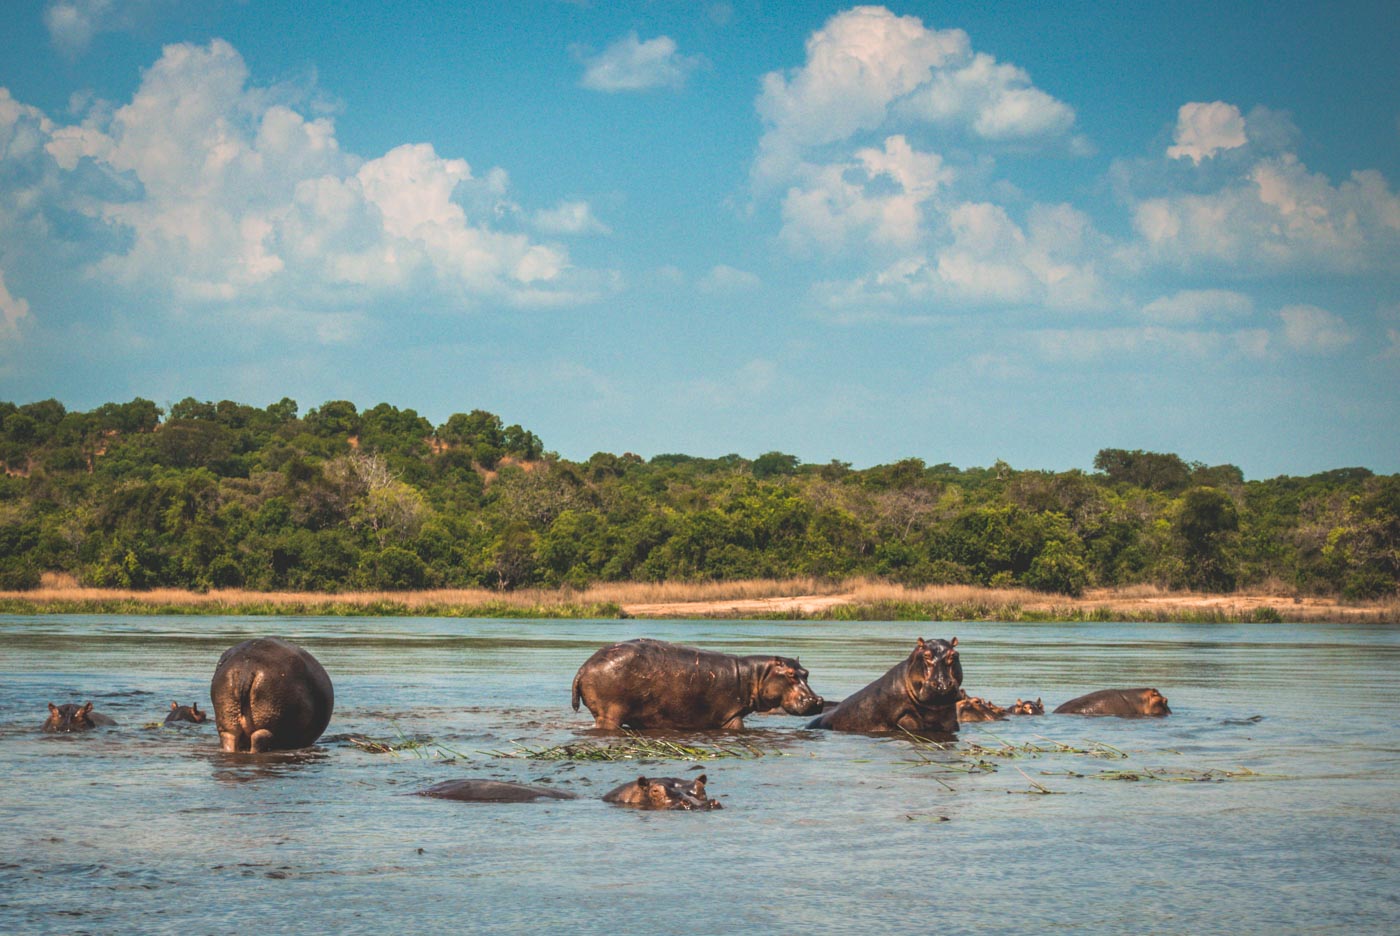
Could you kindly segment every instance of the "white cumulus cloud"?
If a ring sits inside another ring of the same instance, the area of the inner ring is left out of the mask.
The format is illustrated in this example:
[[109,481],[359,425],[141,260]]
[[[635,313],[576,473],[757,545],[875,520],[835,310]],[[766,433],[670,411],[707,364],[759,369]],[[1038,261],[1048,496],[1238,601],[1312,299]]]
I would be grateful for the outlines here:
[[1163,324],[1191,324],[1209,321],[1227,321],[1247,317],[1253,313],[1254,304],[1250,296],[1231,290],[1211,289],[1207,290],[1185,290],[1153,300],[1143,307],[1142,314],[1147,320]]
[[19,339],[20,323],[29,316],[29,303],[23,298],[14,296],[9,292],[5,279],[4,271],[0,269],[0,343],[11,344]]
[[1354,339],[1354,334],[1344,320],[1329,311],[1310,305],[1296,305],[1283,308],[1279,313],[1283,326],[1283,338],[1287,345],[1297,351],[1318,354],[1331,353],[1351,343]]
[[1221,151],[1243,147],[1248,141],[1244,116],[1236,106],[1220,101],[1206,103],[1193,102],[1182,105],[1179,109],[1173,145],[1166,150],[1169,158],[1189,158],[1197,164]]
[[581,81],[582,87],[603,92],[641,91],[656,88],[681,88],[689,75],[702,63],[700,58],[681,55],[674,39],[664,35],[642,41],[634,31],[615,41],[599,53],[584,58],[585,71]]
[[835,15],[806,41],[806,61],[800,68],[766,74],[756,107],[766,126],[752,174],[759,184],[771,184],[792,175],[810,150],[877,131],[896,119],[959,128],[979,139],[995,141],[1020,140],[1064,135],[1074,123],[1074,110],[1032,84],[1026,71],[972,50],[969,36],[960,29],[931,30],[916,16],[897,16],[882,6],[861,6]]
[[[25,165],[19,177],[39,180],[29,189],[0,191],[0,233],[25,224],[27,244],[49,237],[47,216],[85,217],[110,233],[85,262],[86,271],[144,294],[167,295],[174,303],[297,306],[343,316],[381,299],[412,293],[454,308],[480,300],[529,306],[574,301],[581,283],[564,252],[510,228],[519,211],[509,199],[509,178],[498,168],[479,173],[464,159],[442,156],[428,143],[409,143],[369,160],[341,150],[330,118],[306,118],[284,90],[251,86],[243,58],[227,41],[215,40],[207,45],[171,44],[147,71],[130,101],[115,110],[97,109],[78,125],[62,126],[0,92],[0,160]],[[587,223],[586,209],[574,222]]]
[[761,286],[761,279],[754,273],[727,265],[721,264],[713,267],[697,284],[701,291],[708,293],[732,293],[753,291]]
[[579,200],[566,200],[549,209],[543,209],[534,213],[533,222],[536,228],[547,233],[572,235],[579,234],[610,234],[610,229],[595,216],[588,202]]

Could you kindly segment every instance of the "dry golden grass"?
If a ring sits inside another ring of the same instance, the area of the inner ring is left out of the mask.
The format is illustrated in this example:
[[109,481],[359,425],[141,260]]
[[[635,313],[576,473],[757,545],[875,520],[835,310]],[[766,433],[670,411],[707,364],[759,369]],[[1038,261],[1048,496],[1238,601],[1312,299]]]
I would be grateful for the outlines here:
[[232,589],[197,592],[176,589],[130,590],[80,587],[70,576],[47,574],[36,591],[0,593],[7,610],[141,613],[145,612],[345,614],[349,613],[532,617],[744,617],[843,618],[969,620],[1208,620],[1369,621],[1400,623],[1400,600],[1356,603],[1293,594],[1283,587],[1220,595],[1168,591],[1154,586],[1091,590],[1078,598],[1019,589],[952,585],[912,587],[861,578],[838,581],[810,578],[702,583],[603,583],[584,589],[527,589],[505,592],[488,589],[444,589],[407,592],[360,592],[333,594],[309,592],[260,592]]

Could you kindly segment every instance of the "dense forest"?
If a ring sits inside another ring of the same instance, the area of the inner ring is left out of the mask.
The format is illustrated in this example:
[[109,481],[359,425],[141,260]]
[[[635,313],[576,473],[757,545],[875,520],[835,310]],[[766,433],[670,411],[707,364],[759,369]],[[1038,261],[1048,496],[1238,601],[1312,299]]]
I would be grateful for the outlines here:
[[535,434],[483,410],[455,414],[437,427],[411,409],[330,401],[303,414],[289,398],[262,409],[228,401],[181,400],[168,411],[140,398],[74,413],[55,400],[0,407],[0,590],[35,588],[44,572],[68,573],[85,585],[144,589],[158,586],[330,592],[457,587],[585,586],[594,582],[867,576],[907,584],[1014,585],[1074,595],[1088,587],[1142,584],[1221,591],[1257,585],[1361,599],[1395,595],[1400,578],[1400,476],[1378,476],[1363,468],[1344,468],[1311,476],[1247,481],[1236,466],[1191,463],[1174,454],[1104,448],[1089,472],[1021,470],[1006,464],[964,469],[914,458],[860,470],[840,461],[814,465],[777,451],[751,458],[597,453],[580,463],[547,452]]

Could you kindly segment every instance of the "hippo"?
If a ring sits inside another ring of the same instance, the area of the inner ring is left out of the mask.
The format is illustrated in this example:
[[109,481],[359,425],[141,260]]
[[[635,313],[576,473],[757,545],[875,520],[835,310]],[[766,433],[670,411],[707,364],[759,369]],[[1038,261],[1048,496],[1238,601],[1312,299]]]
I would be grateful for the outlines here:
[[48,703],[49,716],[42,727],[43,732],[62,733],[90,730],[97,727],[113,726],[117,724],[113,718],[93,710],[93,703],[89,701],[82,705],[68,703],[57,707],[52,702]]
[[1133,717],[1138,716],[1165,716],[1171,714],[1166,697],[1154,688],[1135,688],[1131,689],[1105,689],[1074,698],[1060,705],[1054,710],[1054,714],[1070,714]]
[[1043,703],[1039,697],[1035,701],[1021,700],[1019,697],[1014,704],[1008,708],[1008,712],[1012,715],[1043,715],[1045,711]]
[[822,710],[823,701],[807,684],[808,673],[796,659],[767,655],[737,656],[643,638],[608,645],[594,653],[578,670],[572,685],[572,707],[576,712],[583,702],[595,718],[595,728],[742,729],[744,717],[759,710],[779,707],[795,715],[809,715]]
[[651,810],[689,810],[718,809],[723,807],[719,801],[708,798],[705,788],[707,779],[704,773],[691,781],[670,777],[649,777],[644,776],[615,788],[603,797],[603,801],[618,805]]
[[321,664],[306,650],[281,638],[265,637],[246,641],[226,650],[217,663],[210,689],[212,707],[223,752],[260,752],[308,747],[318,739],[330,721],[334,702],[332,682]]
[[958,639],[925,641],[921,636],[911,654],[879,678],[847,698],[836,708],[823,714],[808,724],[807,728],[870,733],[900,731],[954,734],[958,729],[957,703],[963,674],[956,647]]
[[182,706],[172,700],[169,712],[164,719],[164,723],[168,724],[180,722],[205,723],[207,719],[207,713],[199,710],[197,701],[188,706]]
[[979,722],[1005,719],[1007,710],[979,697],[966,696],[956,702],[956,712],[959,723]]
[[575,794],[559,790],[504,781],[472,779],[442,781],[416,794],[422,796],[468,802],[497,803],[516,803],[533,802],[544,799],[565,800],[578,799]]

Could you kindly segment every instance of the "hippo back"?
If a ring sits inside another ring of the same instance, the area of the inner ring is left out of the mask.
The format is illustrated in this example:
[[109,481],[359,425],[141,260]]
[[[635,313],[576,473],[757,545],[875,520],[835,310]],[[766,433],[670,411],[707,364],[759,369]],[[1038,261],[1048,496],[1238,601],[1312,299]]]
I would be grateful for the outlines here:
[[211,702],[223,749],[229,751],[289,750],[309,746],[319,738],[329,723],[334,705],[333,684],[323,667],[308,651],[281,638],[269,637],[248,640],[227,650],[220,659],[211,683]]

